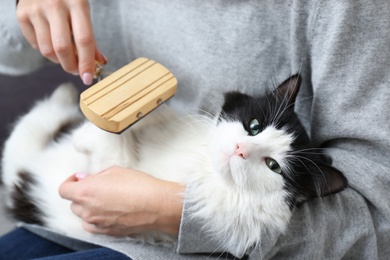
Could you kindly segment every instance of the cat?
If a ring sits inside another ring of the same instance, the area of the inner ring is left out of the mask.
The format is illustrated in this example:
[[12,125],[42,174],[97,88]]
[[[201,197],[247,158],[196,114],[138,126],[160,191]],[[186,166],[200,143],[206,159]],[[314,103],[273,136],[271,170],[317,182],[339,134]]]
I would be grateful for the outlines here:
[[[203,115],[179,116],[164,104],[120,135],[105,132],[84,119],[78,108],[76,91],[72,86],[62,85],[49,97],[37,103],[30,112],[20,118],[5,144],[2,160],[2,177],[8,192],[8,209],[20,221],[45,226],[63,234],[81,239],[87,232],[82,229],[81,220],[70,211],[70,202],[59,198],[58,186],[74,172],[97,173],[111,166],[118,166],[138,169],[161,179],[184,183],[191,187],[186,194],[192,216],[200,219],[210,236],[228,248],[235,248],[237,254],[258,245],[267,232],[284,232],[295,208],[308,199],[325,196],[339,192],[346,188],[348,183],[344,175],[334,167],[321,149],[312,147],[308,136],[294,111],[294,105],[301,81],[301,75],[295,74],[273,89],[260,96],[251,96],[236,91],[226,93],[221,112],[215,117]],[[133,240],[172,245],[176,238],[157,232],[142,234]]]

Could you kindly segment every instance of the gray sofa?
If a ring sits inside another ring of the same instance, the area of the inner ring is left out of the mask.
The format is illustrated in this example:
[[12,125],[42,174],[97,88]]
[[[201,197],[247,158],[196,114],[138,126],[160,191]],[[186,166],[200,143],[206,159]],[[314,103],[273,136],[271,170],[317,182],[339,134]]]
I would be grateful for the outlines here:
[[[26,112],[32,105],[35,101],[50,93],[60,84],[64,82],[72,82],[77,86],[80,91],[84,90],[86,87],[82,85],[80,79],[77,77],[69,75],[63,72],[59,66],[50,66],[29,75],[17,77],[13,77],[2,75],[0,75],[0,143],[3,148],[3,144],[12,128],[12,123],[16,120],[18,116]],[[0,183],[0,236],[13,229],[15,225],[15,221],[7,215],[5,208],[4,201],[5,199],[4,188]]]

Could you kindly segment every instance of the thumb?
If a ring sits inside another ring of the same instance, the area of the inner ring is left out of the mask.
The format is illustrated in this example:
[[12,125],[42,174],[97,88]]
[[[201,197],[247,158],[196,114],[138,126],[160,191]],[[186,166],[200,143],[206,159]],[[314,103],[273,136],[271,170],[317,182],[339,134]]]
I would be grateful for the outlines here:
[[59,195],[63,198],[69,200],[73,200],[77,187],[78,181],[80,181],[88,176],[88,174],[84,173],[76,173],[67,178],[60,186],[59,189]]
[[80,173],[76,173],[74,176],[78,182],[79,181],[80,181],[84,179],[90,175],[91,174],[85,173],[79,172]]
[[100,64],[104,65],[108,63],[107,57],[101,52],[96,48],[95,49],[95,60]]

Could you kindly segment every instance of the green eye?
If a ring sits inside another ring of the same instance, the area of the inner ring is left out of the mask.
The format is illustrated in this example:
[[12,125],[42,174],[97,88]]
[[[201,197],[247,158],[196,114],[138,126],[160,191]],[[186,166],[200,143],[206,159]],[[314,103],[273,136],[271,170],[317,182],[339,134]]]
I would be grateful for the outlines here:
[[274,159],[270,158],[266,158],[265,161],[266,164],[269,169],[278,174],[281,174],[282,172],[282,170],[280,166]]
[[254,118],[249,121],[249,134],[253,136],[257,135],[260,131],[260,125],[258,120]]

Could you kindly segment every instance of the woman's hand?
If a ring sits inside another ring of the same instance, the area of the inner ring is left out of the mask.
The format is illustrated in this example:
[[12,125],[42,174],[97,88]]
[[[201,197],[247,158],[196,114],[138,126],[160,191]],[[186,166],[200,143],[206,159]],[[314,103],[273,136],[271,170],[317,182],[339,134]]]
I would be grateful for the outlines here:
[[25,37],[32,47],[40,51],[43,56],[56,63],[60,63],[65,71],[74,74],[79,74],[85,85],[91,85],[93,77],[95,69],[95,60],[102,64],[106,64],[107,60],[101,52],[97,50],[90,16],[89,4],[88,0],[19,0],[17,8],[17,16],[22,31]]
[[177,235],[179,230],[183,202],[182,195],[186,187],[181,184],[159,180],[147,174],[135,170],[116,167],[112,167],[96,175],[88,175],[85,177],[79,174],[72,175],[60,186],[59,191],[62,198],[72,201],[71,208],[76,215],[83,219],[83,228],[89,232],[105,234],[115,236],[121,236],[139,233],[150,230],[159,230],[171,234]]

